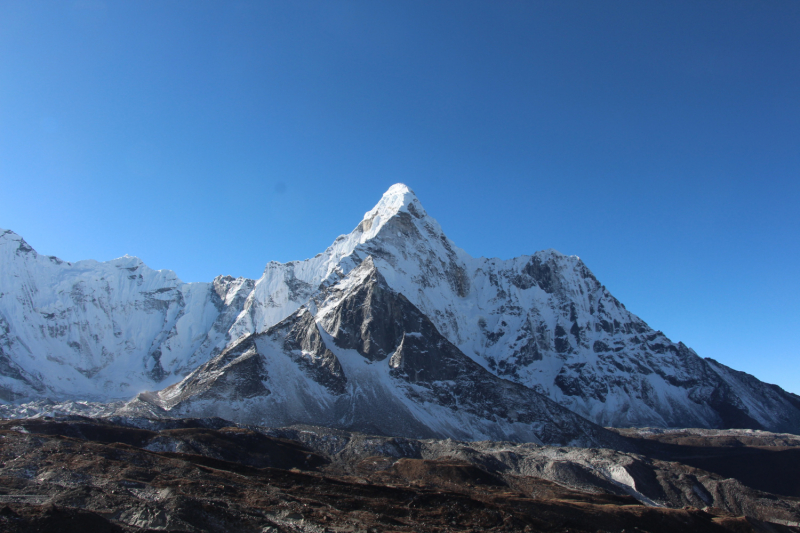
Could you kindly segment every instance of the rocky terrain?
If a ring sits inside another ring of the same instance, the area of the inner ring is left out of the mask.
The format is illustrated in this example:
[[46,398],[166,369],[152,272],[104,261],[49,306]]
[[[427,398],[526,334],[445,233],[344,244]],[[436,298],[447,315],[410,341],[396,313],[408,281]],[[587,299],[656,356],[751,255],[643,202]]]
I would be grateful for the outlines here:
[[[238,426],[220,419],[159,420],[119,417],[100,419],[70,417],[15,420],[0,423],[0,527],[3,531],[116,532],[150,531],[213,532],[432,532],[436,531],[619,532],[623,531],[766,532],[800,531],[800,500],[797,486],[765,474],[760,490],[729,476],[747,469],[743,462],[725,466],[735,472],[720,473],[712,461],[733,452],[749,455],[753,468],[771,462],[771,455],[800,452],[798,438],[771,434],[629,434],[624,437],[636,451],[558,447],[506,442],[469,442],[381,437],[308,426],[276,429]],[[705,469],[685,463],[701,449],[707,462]]]

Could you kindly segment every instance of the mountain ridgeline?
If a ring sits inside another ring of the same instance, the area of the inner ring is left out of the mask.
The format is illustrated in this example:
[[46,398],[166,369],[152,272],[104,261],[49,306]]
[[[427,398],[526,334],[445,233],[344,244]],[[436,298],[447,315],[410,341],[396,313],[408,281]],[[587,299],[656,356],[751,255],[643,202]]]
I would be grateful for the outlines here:
[[129,400],[121,413],[162,417],[219,416],[233,421],[273,426],[299,423],[418,438],[496,439],[579,445],[623,446],[618,437],[599,426],[732,427],[800,433],[800,397],[700,356],[683,344],[673,342],[631,313],[605,289],[579,258],[548,250],[508,260],[471,257],[449,240],[406,185],[392,186],[350,234],[339,236],[327,250],[308,260],[268,264],[259,280],[219,276],[210,283],[182,283],[172,271],[153,271],[136,258],[70,263],[36,253],[18,234],[0,231],[0,401],[17,404],[35,399],[109,401]]

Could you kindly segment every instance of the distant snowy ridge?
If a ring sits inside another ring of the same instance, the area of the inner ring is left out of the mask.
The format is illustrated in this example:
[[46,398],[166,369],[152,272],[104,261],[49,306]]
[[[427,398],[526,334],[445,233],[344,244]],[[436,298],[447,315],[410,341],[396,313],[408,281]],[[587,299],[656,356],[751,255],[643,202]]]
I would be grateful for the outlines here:
[[674,343],[631,313],[604,288],[579,258],[550,250],[508,260],[472,258],[450,241],[407,186],[399,184],[392,186],[350,234],[339,236],[327,250],[308,260],[285,263],[269,262],[259,280],[218,276],[212,283],[183,284],[171,271],[152,271],[135,258],[122,258],[104,263],[87,261],[71,264],[36,254],[18,235],[6,231],[0,237],[0,394],[7,401],[38,398],[129,398],[141,390],[156,390],[176,383],[253,334],[263,334],[301,309],[318,318],[329,291],[358,281],[348,275],[368,259],[390,289],[401,295],[433,323],[437,332],[480,366],[494,375],[520,384],[601,425],[678,427],[747,427],[800,433],[800,397],[709,360],[704,360],[681,343]]
[[246,282],[219,278],[212,283],[182,283],[171,270],[153,271],[137,258],[126,256],[103,263],[90,260],[70,263],[36,253],[19,235],[7,230],[0,231],[0,398],[9,401],[40,396],[97,399],[125,398],[173,376],[182,376],[208,358],[208,347],[224,342],[229,324],[225,324],[230,305],[241,305],[235,296]]

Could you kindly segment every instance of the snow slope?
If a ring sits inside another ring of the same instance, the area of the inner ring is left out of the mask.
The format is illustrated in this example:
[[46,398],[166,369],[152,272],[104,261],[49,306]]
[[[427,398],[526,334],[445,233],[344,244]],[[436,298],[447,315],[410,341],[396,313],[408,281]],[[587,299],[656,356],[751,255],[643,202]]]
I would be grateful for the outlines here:
[[800,397],[699,356],[683,344],[673,342],[631,313],[606,290],[579,258],[548,250],[508,260],[473,258],[452,243],[409,188],[398,183],[390,188],[350,234],[339,236],[327,250],[308,260],[285,263],[269,262],[258,281],[218,276],[211,284],[182,284],[171,271],[152,271],[135,258],[122,258],[106,263],[87,261],[72,265],[34,253],[17,235],[7,231],[0,238],[0,390],[6,400],[50,395],[119,398],[146,389],[155,390],[174,383],[252,334],[262,334],[304,307],[316,317],[315,307],[333,287],[354,282],[347,276],[369,258],[391,290],[402,295],[434,325],[437,332],[484,369],[497,376],[522,385],[599,424],[620,426],[747,427],[800,433]]
[[249,300],[249,306],[234,326],[235,336],[264,331],[283,315],[299,308],[316,291],[338,281],[366,258],[371,256],[392,289],[404,295],[430,319],[441,333],[474,360],[497,375],[521,383],[601,425],[642,426],[750,427],[800,431],[800,398],[752,379],[736,380],[728,367],[702,359],[683,343],[675,343],[639,319],[605,289],[578,257],[547,250],[508,260],[471,257],[451,242],[408,187],[399,183],[391,187],[351,234],[341,236],[325,252],[305,261],[283,264],[269,263]]
[[165,380],[176,380],[207,359],[208,345],[224,344],[228,328],[225,324],[226,312],[244,283],[219,278],[213,283],[182,283],[171,270],[153,271],[136,258],[127,256],[103,263],[90,260],[70,263],[36,253],[21,237],[10,231],[0,230],[0,397],[5,400],[42,396],[93,399],[126,398]]
[[580,446],[602,446],[625,447],[623,440],[524,386],[498,378],[468,358],[439,334],[431,322],[403,296],[390,288],[370,257],[343,279],[325,291],[308,307],[303,307],[267,331],[245,337],[180,382],[156,393],[141,394],[121,411],[125,414],[183,417],[214,416],[245,423],[276,427],[299,423],[354,430],[367,433],[409,437],[508,440]]

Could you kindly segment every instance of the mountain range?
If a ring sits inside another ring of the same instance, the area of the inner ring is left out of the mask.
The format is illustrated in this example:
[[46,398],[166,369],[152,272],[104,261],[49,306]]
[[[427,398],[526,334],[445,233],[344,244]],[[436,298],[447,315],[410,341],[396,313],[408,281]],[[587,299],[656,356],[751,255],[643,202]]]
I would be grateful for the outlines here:
[[616,436],[600,426],[639,426],[765,429],[800,434],[800,397],[707,358],[655,331],[611,295],[579,258],[548,250],[508,260],[472,257],[451,242],[408,187],[399,183],[390,188],[350,234],[339,236],[328,249],[308,260],[285,263],[269,262],[259,280],[219,276],[209,283],[182,283],[171,270],[153,271],[136,257],[71,263],[37,253],[17,233],[0,230],[0,400],[11,405],[38,399],[96,401],[129,400],[119,412],[160,417],[217,416],[240,422],[273,426],[301,423],[417,438],[442,437],[617,446]]

